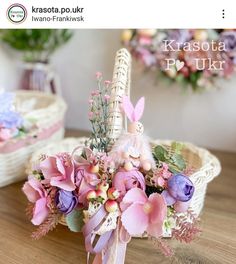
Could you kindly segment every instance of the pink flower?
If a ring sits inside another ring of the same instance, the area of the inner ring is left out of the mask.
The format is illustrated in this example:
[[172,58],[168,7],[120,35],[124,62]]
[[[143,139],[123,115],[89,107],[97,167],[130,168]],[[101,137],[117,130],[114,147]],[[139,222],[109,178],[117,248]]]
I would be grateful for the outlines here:
[[112,183],[113,187],[120,191],[122,198],[126,193],[126,192],[133,188],[137,188],[135,187],[141,188],[144,192],[145,190],[145,181],[142,173],[137,170],[126,171],[122,170],[122,171],[117,172],[114,177]]
[[105,94],[104,97],[105,101],[109,101],[110,97],[109,95]]
[[99,95],[99,90],[95,90],[91,92],[91,96],[93,97]]
[[33,213],[33,217],[31,221],[34,225],[40,225],[47,217],[50,211],[47,205],[47,194],[45,190],[40,182],[34,178],[30,178],[24,185],[22,189],[25,194],[27,198],[31,203],[35,203],[35,205]]
[[90,120],[93,119],[94,115],[94,113],[93,112],[89,112],[88,115],[88,116]]
[[55,156],[51,156],[47,158],[40,163],[40,168],[45,178],[46,179],[42,182],[45,183],[49,183],[53,186],[58,187],[64,190],[68,191],[72,191],[75,189],[74,178],[74,166],[68,153],[62,153]]
[[111,81],[110,80],[106,80],[104,81],[105,85],[110,85],[111,83]]
[[165,163],[163,163],[162,166],[162,168],[158,168],[154,173],[153,178],[154,183],[159,186],[164,187],[162,188],[166,187],[167,181],[172,175],[172,174],[168,169],[168,165]]
[[0,142],[3,141],[5,141],[11,138],[12,136],[11,130],[9,129],[4,128],[0,128]]
[[138,188],[134,188],[127,192],[122,201],[120,205],[122,212],[121,217],[121,221],[124,227],[131,236],[138,235],[142,235],[146,231],[148,235],[158,238],[162,235],[162,229],[163,223],[167,215],[167,206],[164,199],[160,194],[156,193],[151,194],[148,198],[144,191]]
[[79,203],[86,204],[87,201],[86,200],[87,192],[91,190],[95,190],[96,186],[100,181],[100,180],[96,174],[92,173],[89,172],[89,166],[87,165],[80,165],[76,170],[76,186],[80,187],[79,188],[78,194],[79,198]]
[[102,73],[100,72],[96,72],[96,78],[98,79],[102,77]]

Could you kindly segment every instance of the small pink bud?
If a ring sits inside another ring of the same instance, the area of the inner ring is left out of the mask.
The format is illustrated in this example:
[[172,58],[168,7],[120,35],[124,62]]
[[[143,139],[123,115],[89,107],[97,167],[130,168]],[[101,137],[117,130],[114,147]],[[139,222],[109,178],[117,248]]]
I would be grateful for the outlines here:
[[94,112],[90,112],[89,111],[88,116],[90,120],[92,119],[94,114],[92,113]]
[[118,210],[118,203],[116,201],[112,200],[107,200],[105,204],[105,207],[106,211],[110,213],[115,212]]
[[98,173],[99,171],[99,166],[97,163],[96,165],[92,165],[90,168],[90,172],[93,173]]
[[104,98],[107,102],[110,98],[110,96],[106,94],[105,93]]
[[89,200],[97,198],[97,196],[96,192],[97,191],[91,190],[87,192],[87,197],[86,195],[87,200]]
[[98,80],[101,76],[102,78],[102,73],[100,72],[96,72],[96,77]]
[[101,197],[102,198],[106,201],[107,200],[107,196],[106,192],[105,192],[101,190],[96,190],[96,193],[97,197]]
[[88,101],[90,105],[93,104],[94,100],[92,99],[91,99]]
[[125,170],[128,171],[132,170],[133,168],[133,166],[131,162],[125,162],[124,167]]
[[91,96],[97,96],[99,93],[99,91],[97,90],[95,90],[91,92]]
[[105,192],[108,190],[109,186],[110,185],[106,182],[102,182],[97,185],[97,189]]
[[120,193],[116,188],[112,187],[113,188],[108,189],[107,195],[108,193],[108,198],[112,200],[116,200],[118,197],[119,199]]
[[110,85],[111,83],[111,81],[110,80],[106,80],[103,82],[107,85]]

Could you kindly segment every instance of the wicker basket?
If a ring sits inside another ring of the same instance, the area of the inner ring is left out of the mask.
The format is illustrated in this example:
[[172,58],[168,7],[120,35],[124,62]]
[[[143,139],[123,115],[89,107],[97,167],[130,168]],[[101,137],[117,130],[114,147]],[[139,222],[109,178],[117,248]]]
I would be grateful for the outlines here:
[[59,97],[54,95],[33,91],[17,91],[16,94],[15,104],[17,108],[25,118],[29,119],[33,118],[36,123],[36,129],[20,138],[15,138],[2,143],[0,143],[0,187],[21,180],[25,178],[25,164],[28,160],[31,154],[36,150],[41,148],[51,142],[57,141],[62,139],[64,135],[64,117],[66,109],[66,103]]
[[[188,167],[192,168],[193,172],[190,177],[195,186],[195,191],[190,205],[197,215],[199,215],[204,205],[204,200],[208,182],[209,182],[220,173],[221,167],[217,158],[208,151],[202,148],[199,148],[190,143],[184,143],[185,146],[183,151],[183,155]],[[113,143],[116,141],[123,129],[127,127],[126,121],[123,117],[120,106],[121,100],[124,94],[129,96],[130,92],[130,79],[131,57],[126,49],[122,49],[117,52],[113,75],[110,110],[109,131],[109,136]],[[39,155],[43,153],[50,154],[54,154],[61,151],[67,151],[71,152],[77,145],[84,145],[86,138],[79,138],[75,139],[66,139],[60,142],[60,144],[52,144],[47,147],[35,152],[31,159],[31,164],[38,159]],[[168,140],[152,140],[150,144],[162,144],[160,145],[170,146],[172,141]]]
[[[185,143],[185,148],[183,151],[183,155],[187,163],[188,167],[193,168],[193,172],[190,177],[193,182],[195,186],[195,192],[190,205],[197,215],[199,215],[203,207],[208,182],[209,182],[215,177],[219,175],[221,168],[219,160],[213,155],[208,151],[202,148],[199,148],[194,145],[190,143]],[[129,53],[126,49],[122,49],[117,52],[116,57],[113,75],[112,86],[112,93],[110,109],[111,118],[109,124],[110,122],[109,132],[110,130],[110,135],[109,135],[113,143],[118,138],[124,127],[127,128],[127,120],[123,116],[120,106],[121,98],[125,95],[130,96],[130,83],[131,61],[131,57]],[[152,143],[170,146],[172,141],[168,140],[152,140],[151,144]]]

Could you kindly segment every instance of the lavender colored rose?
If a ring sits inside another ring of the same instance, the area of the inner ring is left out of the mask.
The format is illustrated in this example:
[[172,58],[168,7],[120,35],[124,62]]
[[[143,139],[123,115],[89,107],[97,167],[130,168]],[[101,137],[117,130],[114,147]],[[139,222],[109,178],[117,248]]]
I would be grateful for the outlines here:
[[194,191],[194,187],[192,182],[187,176],[180,174],[176,174],[169,178],[167,184],[167,190],[170,196],[174,198],[177,201],[187,202],[188,201],[192,198]]
[[77,205],[78,203],[78,199],[74,192],[62,190],[62,189],[58,191],[56,195],[56,200],[55,198],[56,205],[59,210],[60,211],[65,214],[69,214]]

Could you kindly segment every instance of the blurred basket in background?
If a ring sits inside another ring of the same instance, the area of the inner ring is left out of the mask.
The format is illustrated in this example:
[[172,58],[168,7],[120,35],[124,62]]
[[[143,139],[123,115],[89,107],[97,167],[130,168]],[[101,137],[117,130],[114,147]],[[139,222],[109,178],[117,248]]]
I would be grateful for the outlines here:
[[24,119],[29,120],[34,120],[34,128],[23,136],[14,138],[0,143],[0,187],[23,179],[26,177],[25,172],[25,165],[32,153],[46,145],[50,142],[60,141],[64,136],[64,118],[67,107],[63,99],[57,96],[40,92],[32,91],[15,91],[15,105],[18,112],[20,112]]

